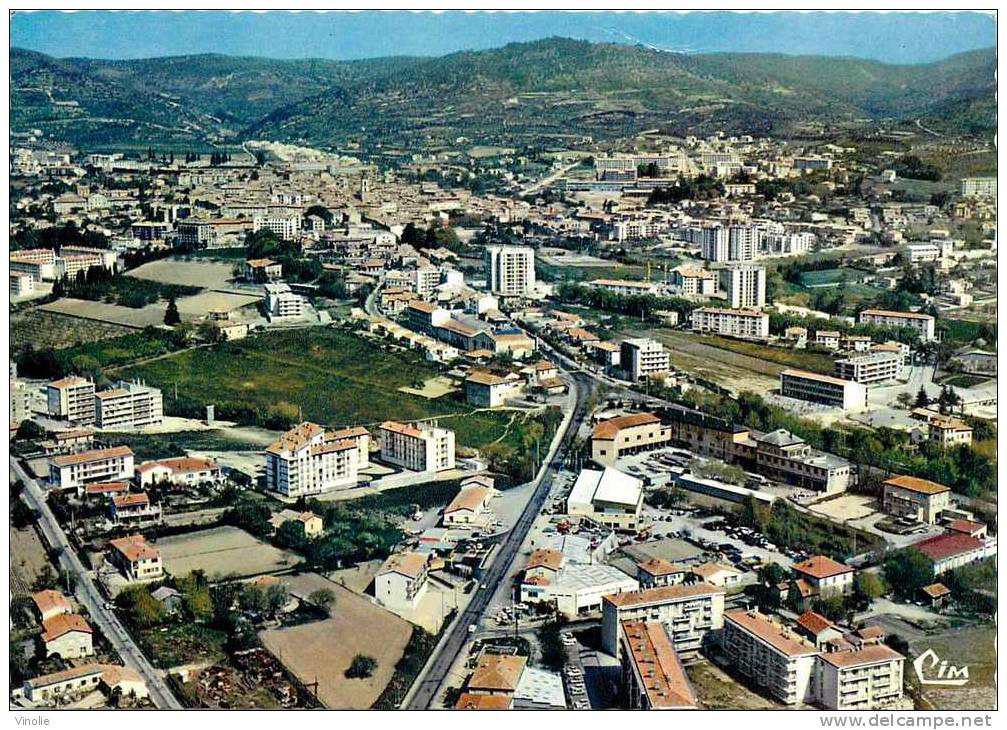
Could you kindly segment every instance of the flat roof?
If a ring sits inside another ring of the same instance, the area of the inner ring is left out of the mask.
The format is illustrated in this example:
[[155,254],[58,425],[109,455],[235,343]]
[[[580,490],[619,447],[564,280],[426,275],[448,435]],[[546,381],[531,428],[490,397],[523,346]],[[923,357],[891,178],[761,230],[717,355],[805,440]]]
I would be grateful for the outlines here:
[[756,611],[739,610],[726,613],[724,618],[770,646],[777,651],[790,657],[812,656],[820,653],[818,649],[805,639],[781,624],[774,621],[769,617]]

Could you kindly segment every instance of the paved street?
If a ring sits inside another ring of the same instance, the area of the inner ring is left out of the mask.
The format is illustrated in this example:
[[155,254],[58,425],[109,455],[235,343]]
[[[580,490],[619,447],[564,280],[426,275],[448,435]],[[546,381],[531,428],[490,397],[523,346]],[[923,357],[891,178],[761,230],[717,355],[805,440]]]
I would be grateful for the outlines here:
[[181,705],[171,692],[159,671],[154,668],[141,651],[112,610],[105,609],[105,601],[95,585],[90,575],[70,545],[66,535],[45,501],[45,493],[41,486],[27,474],[15,458],[11,456],[10,463],[11,479],[20,479],[25,485],[24,496],[29,506],[38,511],[40,515],[38,524],[49,545],[59,552],[59,565],[75,577],[76,589],[75,598],[87,609],[91,621],[110,641],[126,665],[137,670],[145,680],[152,700],[157,707],[163,709],[183,709]]

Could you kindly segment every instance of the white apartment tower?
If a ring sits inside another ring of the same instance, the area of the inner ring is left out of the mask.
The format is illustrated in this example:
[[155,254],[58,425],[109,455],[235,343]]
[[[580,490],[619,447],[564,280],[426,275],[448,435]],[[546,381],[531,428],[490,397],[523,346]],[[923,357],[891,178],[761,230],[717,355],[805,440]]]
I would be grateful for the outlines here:
[[750,264],[734,264],[719,272],[721,289],[726,293],[728,306],[732,309],[751,309],[760,308],[766,305],[766,271],[764,267]]
[[267,489],[291,497],[297,497],[356,486],[358,473],[360,446],[356,438],[342,438],[345,434],[341,432],[327,434],[320,425],[309,422],[303,422],[284,434],[266,449],[266,477]]
[[645,338],[637,338],[623,341],[620,347],[620,361],[623,368],[632,381],[636,382],[646,377],[668,372],[670,368],[670,355],[660,343],[654,340]]
[[500,245],[487,247],[485,256],[486,268],[491,291],[494,295],[516,297],[527,295],[535,286],[535,260],[534,249],[528,246],[518,246]]
[[48,414],[55,418],[65,419],[73,423],[82,424],[93,424],[95,419],[95,386],[93,381],[77,376],[70,376],[50,383],[47,387],[47,398]]
[[380,427],[380,453],[382,461],[413,471],[422,472],[434,472],[453,469],[455,465],[455,435],[453,431],[435,427],[423,427],[386,420]]

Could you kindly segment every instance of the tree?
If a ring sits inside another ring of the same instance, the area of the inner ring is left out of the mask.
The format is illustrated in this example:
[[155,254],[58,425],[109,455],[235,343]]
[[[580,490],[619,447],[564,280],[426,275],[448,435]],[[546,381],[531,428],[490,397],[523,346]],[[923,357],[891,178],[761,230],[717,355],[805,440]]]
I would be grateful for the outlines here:
[[864,610],[869,607],[870,603],[874,600],[884,595],[888,589],[881,577],[876,572],[860,571],[855,575],[854,582],[854,601],[859,609]]
[[285,607],[289,600],[289,591],[284,583],[276,583],[266,588],[265,595],[266,610],[270,616],[274,616],[278,613]]
[[908,409],[913,406],[913,396],[906,392],[902,392],[898,394],[896,399],[897,403],[902,407]]
[[311,592],[308,597],[308,601],[327,613],[335,603],[335,594],[330,589],[322,588]]
[[349,667],[345,672],[346,678],[369,678],[377,668],[378,664],[375,658],[371,656],[362,654],[356,654],[353,658]]
[[896,595],[902,598],[914,598],[921,588],[933,582],[933,565],[929,558],[917,549],[910,547],[890,553],[883,562],[884,576]]
[[24,420],[19,425],[16,434],[17,440],[38,440],[43,438],[47,435],[45,429],[31,420]]
[[925,388],[921,385],[913,403],[914,408],[925,408],[930,405],[930,400],[926,392]]
[[169,326],[174,326],[181,323],[181,319],[174,296],[169,296],[166,310],[164,318],[164,323]]
[[250,584],[245,587],[239,596],[239,607],[243,610],[251,613],[262,614],[266,612],[268,605],[265,592],[256,585]]
[[273,529],[269,521],[271,513],[268,507],[260,503],[246,502],[236,505],[223,514],[223,521],[227,524],[233,525],[258,536],[268,535]]
[[144,628],[154,626],[160,623],[164,617],[164,610],[162,604],[155,599],[148,591],[148,586],[136,586],[120,593],[116,598],[116,602],[125,612],[130,622],[139,627]]

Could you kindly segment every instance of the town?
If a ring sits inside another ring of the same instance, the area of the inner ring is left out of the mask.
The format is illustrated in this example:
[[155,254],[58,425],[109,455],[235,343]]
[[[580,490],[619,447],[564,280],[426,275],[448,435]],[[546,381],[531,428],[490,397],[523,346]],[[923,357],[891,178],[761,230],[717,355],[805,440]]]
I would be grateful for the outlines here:
[[[11,708],[662,709],[972,710],[995,706],[997,505],[996,153],[991,139],[887,119],[787,134],[731,130],[681,135],[661,128],[497,146],[465,138],[397,150],[348,137],[338,146],[258,140],[204,144],[89,145],[66,142],[45,126],[11,134],[10,327]],[[919,661],[928,651],[969,672],[968,694],[923,679]]]

